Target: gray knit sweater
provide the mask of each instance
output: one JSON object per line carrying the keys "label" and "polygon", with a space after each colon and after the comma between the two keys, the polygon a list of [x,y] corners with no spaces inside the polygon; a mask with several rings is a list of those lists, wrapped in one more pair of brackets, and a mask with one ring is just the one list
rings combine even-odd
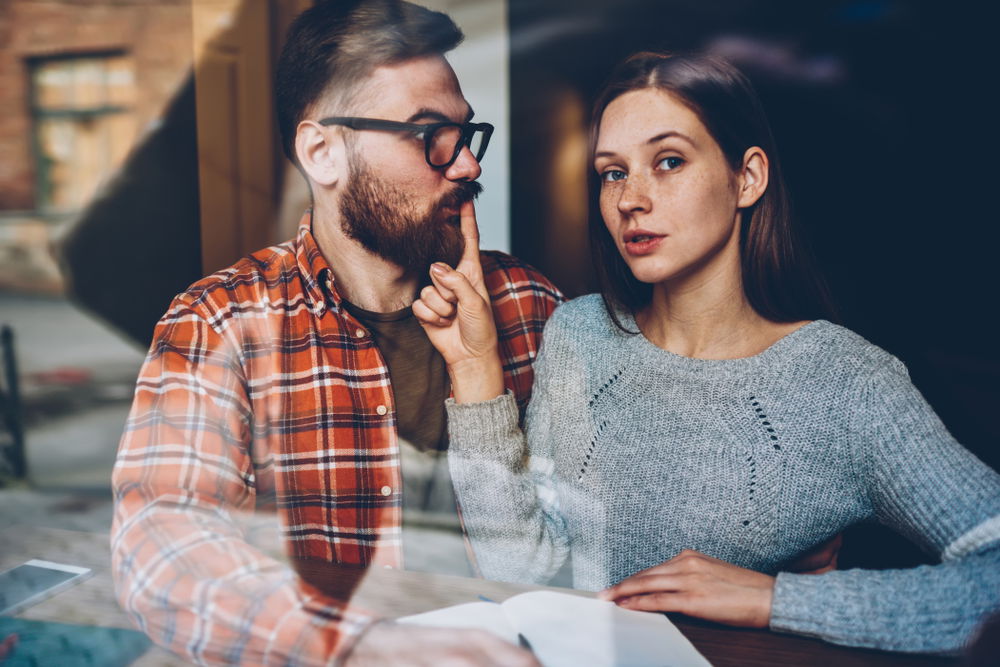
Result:
{"label": "gray knit sweater", "polygon": [[[458,405],[449,400],[450,465],[464,521],[483,574],[492,579],[544,583],[571,554],[575,587],[596,591],[690,548],[746,568],[777,575],[771,615],[771,629],[820,637],[832,642],[893,650],[945,652],[959,650],[985,615],[1000,608],[1000,476],[955,442],[912,383],[901,361],[848,330],[824,321],[809,323],[752,358],[698,361],[659,349],[641,335],[625,335],[613,326],[598,295],[589,295],[560,306],[546,326],[524,435],[510,394],[485,403]],[[846,570],[817,576],[782,573],[783,566],[847,527],[870,517],[882,521],[940,558],[941,564],[891,571]],[[635,321],[625,315],[622,323],[636,331]]]}

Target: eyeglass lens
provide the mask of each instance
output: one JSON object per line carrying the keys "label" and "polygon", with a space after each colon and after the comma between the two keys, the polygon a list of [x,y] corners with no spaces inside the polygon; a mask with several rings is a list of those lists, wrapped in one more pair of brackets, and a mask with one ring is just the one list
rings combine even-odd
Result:
{"label": "eyeglass lens", "polygon": [[[459,144],[462,140],[462,129],[458,126],[442,126],[434,133],[430,140],[428,154],[431,164],[435,166],[443,166],[452,162],[457,155],[459,148]],[[483,146],[484,135],[482,131],[477,130],[472,135],[469,145],[470,150],[477,160],[482,158],[481,150]]]}

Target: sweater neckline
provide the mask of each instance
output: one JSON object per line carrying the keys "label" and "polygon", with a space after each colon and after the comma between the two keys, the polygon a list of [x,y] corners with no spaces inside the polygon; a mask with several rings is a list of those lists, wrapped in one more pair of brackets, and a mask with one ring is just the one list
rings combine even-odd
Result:
{"label": "sweater neckline", "polygon": [[626,335],[632,349],[642,357],[668,370],[689,372],[701,374],[724,373],[743,373],[763,368],[773,371],[776,365],[789,358],[790,352],[802,346],[832,324],[825,320],[814,320],[783,336],[762,351],[752,356],[728,359],[707,359],[683,356],[664,349],[651,342],[642,332],[631,313],[620,313],[620,320],[625,327],[640,333]]}

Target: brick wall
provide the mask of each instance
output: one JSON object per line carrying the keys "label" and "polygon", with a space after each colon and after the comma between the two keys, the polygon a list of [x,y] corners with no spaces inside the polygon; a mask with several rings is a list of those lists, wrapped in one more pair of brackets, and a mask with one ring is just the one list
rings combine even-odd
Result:
{"label": "brick wall", "polygon": [[191,0],[8,0],[0,3],[0,97],[2,104],[0,115],[0,210],[31,210],[35,204],[30,104],[27,59],[31,57],[119,50],[132,55],[138,93],[135,109],[140,130],[156,119],[190,67],[192,57]]}

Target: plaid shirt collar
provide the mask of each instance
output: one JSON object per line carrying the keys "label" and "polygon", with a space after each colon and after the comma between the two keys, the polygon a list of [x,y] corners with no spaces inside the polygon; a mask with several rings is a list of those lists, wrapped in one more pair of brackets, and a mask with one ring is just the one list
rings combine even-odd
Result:
{"label": "plaid shirt collar", "polygon": [[315,316],[320,317],[328,307],[335,313],[340,313],[342,299],[334,284],[335,278],[332,270],[319,248],[312,231],[312,210],[308,208],[300,219],[295,246],[296,259],[302,279],[305,295]]}

